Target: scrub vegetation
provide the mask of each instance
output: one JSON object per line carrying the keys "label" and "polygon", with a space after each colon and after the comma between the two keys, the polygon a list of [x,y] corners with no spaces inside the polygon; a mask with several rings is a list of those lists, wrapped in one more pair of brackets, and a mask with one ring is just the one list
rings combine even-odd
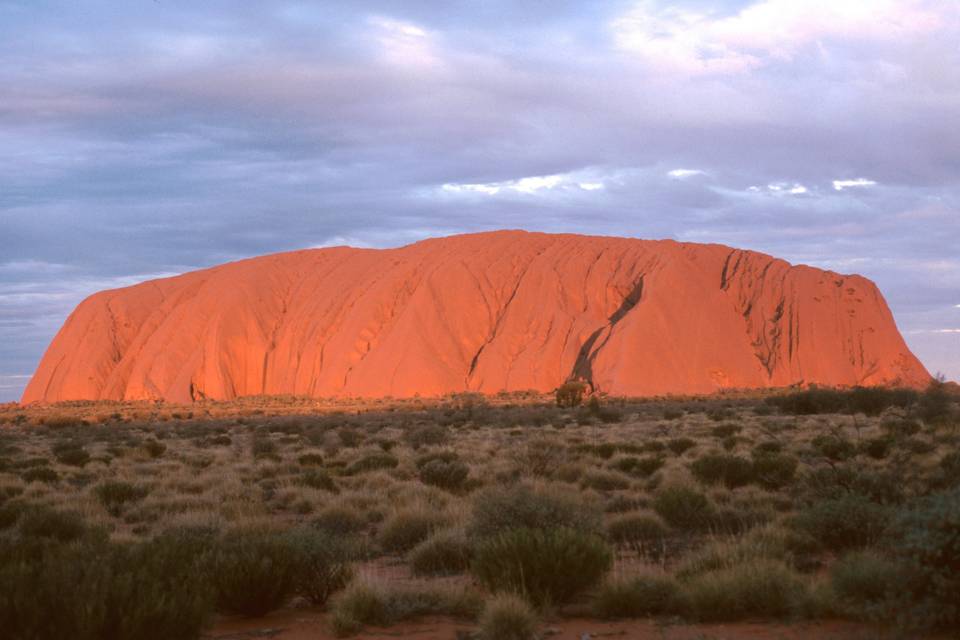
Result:
{"label": "scrub vegetation", "polygon": [[428,615],[450,616],[475,629],[475,638],[535,638],[541,625],[569,616],[609,619],[651,618],[692,623],[746,620],[793,621],[833,617],[866,622],[914,637],[960,623],[960,410],[945,386],[935,382],[927,392],[875,389],[794,391],[789,393],[668,399],[625,399],[590,396],[579,387],[563,386],[556,398],[530,394],[358,402],[275,397],[189,405],[81,402],[39,406],[0,405],[0,630],[11,640],[55,638],[197,638],[223,617],[257,617],[293,605],[323,609],[331,633],[346,636]]}

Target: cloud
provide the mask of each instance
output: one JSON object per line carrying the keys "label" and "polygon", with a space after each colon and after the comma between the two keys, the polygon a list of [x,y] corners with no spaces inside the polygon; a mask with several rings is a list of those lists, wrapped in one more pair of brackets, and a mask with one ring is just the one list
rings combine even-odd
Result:
{"label": "cloud", "polygon": [[863,178],[856,178],[858,179],[838,180],[834,180],[832,182],[834,190],[841,191],[848,188],[871,187],[877,184],[875,181]]}
{"label": "cloud", "polygon": [[439,188],[442,192],[450,194],[481,194],[489,196],[494,196],[504,194],[515,194],[534,195],[552,192],[560,192],[597,191],[606,188],[603,181],[580,181],[576,174],[553,174],[540,176],[530,176],[517,179],[486,183],[445,183]]}
{"label": "cloud", "polygon": [[441,62],[439,55],[427,31],[422,27],[412,23],[381,16],[373,16],[367,20],[373,29],[373,37],[379,43],[383,57],[388,63],[401,67],[427,69],[439,66]]}
{"label": "cloud", "polygon": [[751,2],[735,14],[724,15],[717,12],[684,8],[650,0],[643,0],[611,23],[614,41],[619,48],[637,56],[661,72],[694,75],[743,73],[777,62],[789,62],[806,49],[822,52],[832,42],[894,42],[938,29],[944,24],[935,3],[921,0],[809,0],[764,0]]}
{"label": "cloud", "polygon": [[802,195],[808,193],[808,188],[801,184],[797,183],[778,182],[766,185],[766,187],[754,186],[747,187],[747,191],[753,193],[766,193],[780,196],[787,195]]}
{"label": "cloud", "polygon": [[701,175],[705,175],[705,172],[701,170],[691,169],[675,169],[668,172],[667,175],[672,178],[680,179],[684,179],[690,177]]}

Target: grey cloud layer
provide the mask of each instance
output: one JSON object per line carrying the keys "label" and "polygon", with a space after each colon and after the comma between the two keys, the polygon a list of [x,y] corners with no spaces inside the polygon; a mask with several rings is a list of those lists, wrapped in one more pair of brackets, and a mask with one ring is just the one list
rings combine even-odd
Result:
{"label": "grey cloud layer", "polygon": [[[960,327],[960,122],[959,8],[937,0],[757,1],[660,3],[360,2],[15,2],[0,0],[0,219],[5,239],[0,250],[0,398],[15,398],[62,319],[79,299],[98,288],[259,253],[342,242],[389,247],[432,235],[505,227],[723,242],[872,278],[882,286],[911,345],[930,368],[960,379],[960,334],[942,331]],[[836,190],[834,180],[876,182]],[[558,175],[536,184],[517,181]]]}

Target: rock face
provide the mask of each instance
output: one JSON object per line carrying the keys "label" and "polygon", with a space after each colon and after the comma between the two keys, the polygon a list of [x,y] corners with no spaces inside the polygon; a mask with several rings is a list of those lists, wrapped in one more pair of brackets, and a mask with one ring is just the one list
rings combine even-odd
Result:
{"label": "rock face", "polygon": [[931,377],[906,346],[878,289],[869,280],[787,263],[763,254],[715,245],[504,231],[428,240],[397,249],[374,250],[337,247],[264,256],[93,295],[79,305],[54,339],[24,394],[23,402],[81,399],[224,399],[256,394],[383,396],[435,395],[462,391],[551,390],[574,376],[589,381],[595,389],[617,395],[707,393],[726,388],[779,387],[799,383],[830,385],[924,385]]}

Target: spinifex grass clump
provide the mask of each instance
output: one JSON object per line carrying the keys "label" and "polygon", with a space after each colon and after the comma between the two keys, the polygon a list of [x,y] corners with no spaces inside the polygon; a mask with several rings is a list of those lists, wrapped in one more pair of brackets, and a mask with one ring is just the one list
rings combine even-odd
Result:
{"label": "spinifex grass clump", "polygon": [[705,495],[687,487],[678,486],[666,488],[657,493],[653,503],[653,508],[668,524],[676,529],[685,530],[702,530],[708,528],[714,519],[715,510],[712,504]]}
{"label": "spinifex grass clump", "polygon": [[472,567],[477,578],[491,591],[517,593],[538,605],[563,604],[600,582],[612,565],[612,554],[605,542],[597,535],[567,528],[549,530],[522,528],[500,533],[478,545]]}
{"label": "spinifex grass clump", "polygon": [[480,633],[480,640],[535,640],[537,636],[537,615],[523,599],[515,595],[509,594],[500,594],[493,597],[486,602],[479,619]]}
{"label": "spinifex grass clump", "polygon": [[230,532],[217,541],[211,560],[210,571],[213,578],[218,608],[225,612],[251,616],[261,616],[284,605],[296,593],[316,604],[323,604],[332,593],[345,586],[352,574],[349,564],[352,552],[350,546],[329,534],[306,528],[285,532],[262,530],[238,530]]}
{"label": "spinifex grass clump", "polygon": [[489,487],[473,497],[473,511],[468,533],[478,539],[484,539],[515,528],[544,529],[571,528],[586,532],[602,532],[602,520],[600,511],[595,504],[588,503],[575,493],[567,489],[553,486],[534,486],[520,484],[502,487]]}
{"label": "spinifex grass clump", "polygon": [[444,615],[460,618],[474,618],[482,608],[482,600],[476,592],[455,588],[414,586],[406,587],[389,586],[370,581],[355,581],[342,593],[335,597],[332,606],[330,623],[335,634],[342,637],[357,633],[366,625],[384,626],[427,615]]}
{"label": "spinifex grass clump", "polygon": [[856,495],[850,495],[839,498],[819,501],[799,512],[792,522],[795,528],[818,541],[825,547],[833,551],[841,551],[868,546],[878,541],[886,528],[890,517],[890,510],[882,505],[877,504],[862,496]]}
{"label": "spinifex grass clump", "polygon": [[377,540],[384,551],[392,553],[404,553],[412,549],[430,536],[430,534],[444,525],[446,521],[442,514],[424,507],[417,507],[400,510],[389,516],[380,529],[377,536]]}
{"label": "spinifex grass clump", "polygon": [[412,549],[407,557],[414,575],[425,576],[453,575],[465,572],[469,568],[473,553],[473,547],[462,532],[454,530],[446,530],[435,533]]}
{"label": "spinifex grass clump", "polygon": [[94,488],[95,495],[111,515],[118,516],[128,504],[142,501],[149,493],[149,487],[121,481],[106,481]]}
{"label": "spinifex grass clump", "polygon": [[727,568],[723,568],[699,574],[684,584],[687,612],[690,617],[704,621],[727,621],[744,619],[748,617],[781,618],[801,614],[807,605],[808,594],[806,586],[801,578],[781,562],[766,560],[756,560]]}
{"label": "spinifex grass clump", "polygon": [[224,612],[252,616],[261,616],[285,604],[293,595],[299,576],[301,558],[289,541],[275,532],[253,530],[249,531],[239,530],[227,534],[218,542],[211,568],[214,576],[218,608]]}
{"label": "spinifex grass clump", "polygon": [[436,458],[427,460],[422,464],[418,463],[420,480],[425,484],[434,486],[451,491],[460,490],[465,484],[469,474],[469,467],[457,457],[450,459]]}
{"label": "spinifex grass clump", "polygon": [[68,638],[83,640],[160,640],[197,638],[211,610],[211,591],[206,583],[201,557],[178,538],[162,537],[147,543],[109,543],[104,537],[86,536],[68,544],[53,541],[24,538],[0,541],[0,626],[4,637],[13,640]]}
{"label": "spinifex grass clump", "polygon": [[682,594],[676,581],[668,577],[645,576],[632,579],[608,582],[596,590],[591,602],[591,612],[599,618],[633,618],[662,615],[681,612],[683,608]]}
{"label": "spinifex grass clump", "polygon": [[642,555],[659,555],[663,550],[665,540],[670,532],[658,516],[647,513],[635,513],[625,513],[610,520],[607,526],[607,532],[611,541],[616,544],[633,550]]}

